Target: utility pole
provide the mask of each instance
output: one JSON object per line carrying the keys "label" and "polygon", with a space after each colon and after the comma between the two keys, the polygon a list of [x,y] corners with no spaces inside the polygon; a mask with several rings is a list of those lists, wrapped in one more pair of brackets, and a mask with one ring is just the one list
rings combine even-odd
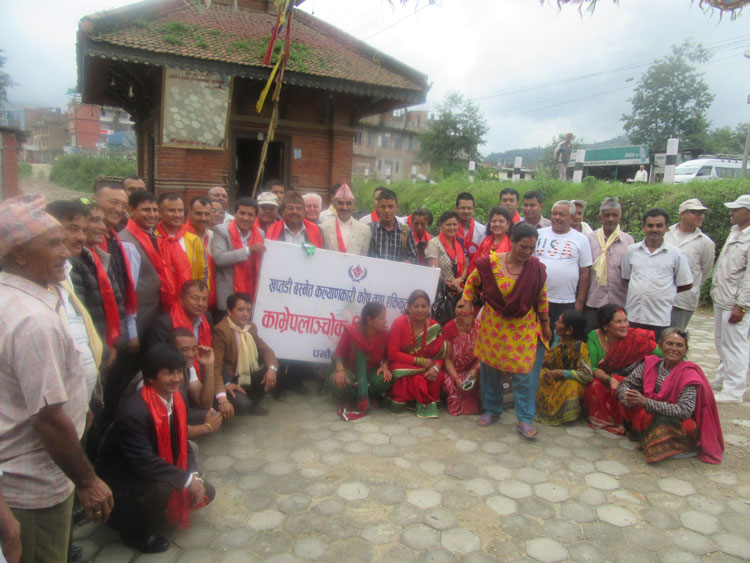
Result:
{"label": "utility pole", "polygon": [[[740,176],[743,177],[747,174],[748,159],[750,155],[750,122],[748,122],[748,127],[743,158],[741,171]],[[747,103],[750,104],[750,94],[747,97]]]}

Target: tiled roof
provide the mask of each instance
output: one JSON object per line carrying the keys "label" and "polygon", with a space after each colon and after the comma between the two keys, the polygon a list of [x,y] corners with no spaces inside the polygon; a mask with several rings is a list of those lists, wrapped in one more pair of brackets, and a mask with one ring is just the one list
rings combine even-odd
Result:
{"label": "tiled roof", "polygon": [[[143,2],[144,9],[138,14],[138,5],[128,6],[129,10],[108,12],[87,17],[81,23],[81,28],[95,45],[102,46],[109,45],[136,51],[253,67],[265,68],[262,60],[275,19],[273,14],[213,3],[209,9],[200,10],[180,2],[167,11],[153,9],[159,2]],[[378,86],[423,92],[428,88],[426,76],[373,49],[356,39],[300,10],[296,10],[292,25],[290,58],[287,71]]]}

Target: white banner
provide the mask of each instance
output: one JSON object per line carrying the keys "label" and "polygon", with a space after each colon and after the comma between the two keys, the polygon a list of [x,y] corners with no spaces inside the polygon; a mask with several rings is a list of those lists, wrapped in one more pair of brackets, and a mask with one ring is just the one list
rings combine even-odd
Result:
{"label": "white banner", "polygon": [[317,249],[311,257],[301,246],[267,240],[260,275],[256,302],[253,317],[260,336],[281,359],[323,363],[329,363],[345,326],[357,318],[364,304],[376,300],[386,306],[389,325],[404,312],[408,296],[416,289],[426,290],[432,301],[436,293],[439,276],[439,269]]}

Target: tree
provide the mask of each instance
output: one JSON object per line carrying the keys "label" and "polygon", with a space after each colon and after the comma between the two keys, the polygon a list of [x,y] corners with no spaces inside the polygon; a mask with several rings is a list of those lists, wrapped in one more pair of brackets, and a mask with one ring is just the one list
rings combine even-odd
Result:
{"label": "tree", "polygon": [[728,126],[714,129],[709,132],[707,143],[705,146],[705,152],[717,154],[721,153],[726,154],[743,154],[748,124],[739,123],[734,129]]}
{"label": "tree", "polygon": [[2,50],[0,50],[0,102],[3,102],[7,100],[7,91],[10,87],[14,85],[13,81],[7,73],[2,70],[6,61],[6,57],[2,56]]}
{"label": "tree", "polygon": [[466,168],[468,161],[481,159],[478,148],[484,141],[484,137],[489,129],[485,119],[478,105],[467,99],[460,92],[450,92],[438,106],[437,118],[429,122],[427,130],[419,136],[420,147],[419,151],[422,158],[430,162],[431,166],[446,172],[450,172]]}
{"label": "tree", "polygon": [[704,146],[708,129],[706,113],[714,98],[702,76],[691,63],[703,63],[709,61],[710,55],[702,46],[689,39],[679,46],[672,46],[672,54],[662,59],[657,59],[642,76],[630,101],[632,105],[632,113],[621,117],[625,130],[634,144],[648,144],[651,150],[665,150],[668,138],[679,138],[682,146],[696,148]]}

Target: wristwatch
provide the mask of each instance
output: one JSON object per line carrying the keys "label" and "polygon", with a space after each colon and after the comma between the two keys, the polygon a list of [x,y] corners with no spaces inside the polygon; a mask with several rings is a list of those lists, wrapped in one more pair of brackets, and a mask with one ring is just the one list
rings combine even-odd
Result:
{"label": "wristwatch", "polygon": [[269,369],[275,372],[278,372],[279,368],[278,366],[274,365],[275,366],[271,366]]}

